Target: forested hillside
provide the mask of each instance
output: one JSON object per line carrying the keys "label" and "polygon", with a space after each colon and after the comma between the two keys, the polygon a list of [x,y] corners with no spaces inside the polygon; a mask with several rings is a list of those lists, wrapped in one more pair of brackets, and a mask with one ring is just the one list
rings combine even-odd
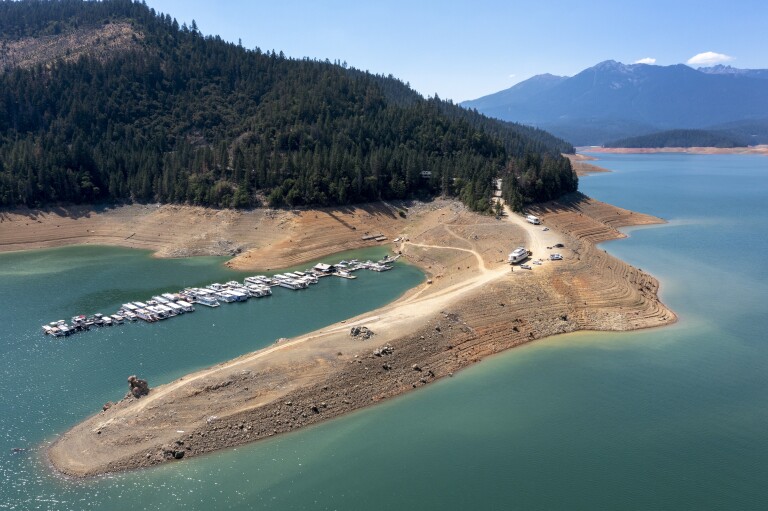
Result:
{"label": "forested hillside", "polygon": [[634,148],[688,147],[715,147],[722,148],[745,147],[749,144],[732,134],[720,131],[708,130],[669,130],[646,135],[616,140],[605,144],[605,147]]}
{"label": "forested hillside", "polygon": [[[493,177],[516,176],[506,180],[523,202],[550,199],[577,189],[577,180],[562,152],[573,152],[572,146],[542,131],[490,119],[437,98],[425,99],[395,78],[376,76],[326,61],[289,59],[281,52],[249,49],[200,33],[194,21],[190,27],[131,0],[88,1],[0,1],[0,45],[9,50],[0,69],[0,206],[113,201],[153,201],[225,207],[330,205],[438,194],[455,195],[475,210],[488,210]],[[87,35],[93,43],[87,48],[81,43]]]}

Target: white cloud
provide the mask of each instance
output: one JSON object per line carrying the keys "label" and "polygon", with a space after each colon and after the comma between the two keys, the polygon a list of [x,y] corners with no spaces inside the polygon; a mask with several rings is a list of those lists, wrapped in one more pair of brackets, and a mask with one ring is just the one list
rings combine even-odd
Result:
{"label": "white cloud", "polygon": [[515,78],[516,76],[516,74],[511,74],[507,77],[511,78]]}
{"label": "white cloud", "polygon": [[712,52],[704,52],[696,55],[690,58],[686,63],[689,65],[712,65],[730,61],[733,60],[733,57],[723,54]]}
{"label": "white cloud", "polygon": [[656,63],[656,59],[651,57],[647,57],[638,60],[633,63],[636,64],[647,64],[651,65]]}

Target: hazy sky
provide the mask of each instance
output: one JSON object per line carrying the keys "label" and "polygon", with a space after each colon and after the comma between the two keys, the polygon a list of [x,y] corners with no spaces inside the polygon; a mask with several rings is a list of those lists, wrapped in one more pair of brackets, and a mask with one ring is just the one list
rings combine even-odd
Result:
{"label": "hazy sky", "polygon": [[287,0],[263,2],[256,0],[147,0],[148,5],[177,19],[180,23],[195,20],[201,32],[235,42],[241,39],[244,47],[281,51],[294,58],[306,57],[344,61],[359,69],[397,76],[422,94],[460,101],[480,97],[509,87],[536,74],[547,73],[570,76],[601,61],[611,59],[627,63],[639,61],[667,65],[690,62],[693,67],[721,62],[743,68],[768,68],[768,0],[691,1],[685,0],[602,0],[581,2],[560,0],[459,1],[343,0]]}

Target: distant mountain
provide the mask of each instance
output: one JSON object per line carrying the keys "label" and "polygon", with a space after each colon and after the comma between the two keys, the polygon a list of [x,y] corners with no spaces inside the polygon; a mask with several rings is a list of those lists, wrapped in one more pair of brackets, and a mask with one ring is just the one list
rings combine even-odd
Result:
{"label": "distant mountain", "polygon": [[541,74],[519,83],[509,89],[477,99],[471,102],[471,107],[482,111],[486,109],[490,109],[515,105],[521,105],[532,99],[537,95],[552,88],[568,79],[568,77],[552,75],[553,74]]}
{"label": "distant mountain", "polygon": [[188,26],[135,0],[0,1],[0,207],[134,200],[225,207],[334,205],[445,194],[459,198],[473,210],[490,210],[493,179],[506,176],[515,189],[516,205],[548,200],[576,190],[578,181],[562,152],[573,152],[573,146],[541,130],[489,118],[435,97],[426,99],[395,78],[379,76],[326,61],[288,58],[283,52],[252,50],[201,33],[193,20]]}
{"label": "distant mountain", "polygon": [[737,70],[723,66],[696,70],[685,65],[661,66],[638,64],[626,65],[609,59],[570,78],[537,76],[498,93],[462,103],[466,107],[496,118],[537,126],[578,145],[600,145],[610,140],[670,129],[694,129],[732,122],[768,118],[768,87],[763,76],[768,70]]}
{"label": "distant mountain", "polygon": [[746,141],[726,132],[707,130],[671,130],[617,140],[603,144],[605,147],[624,148],[650,148],[673,147],[714,147],[723,148],[744,147],[748,145]]}
{"label": "distant mountain", "polygon": [[708,74],[730,75],[762,79],[768,79],[768,69],[741,69],[723,65],[717,65],[710,67],[702,67],[698,68],[698,71]]}

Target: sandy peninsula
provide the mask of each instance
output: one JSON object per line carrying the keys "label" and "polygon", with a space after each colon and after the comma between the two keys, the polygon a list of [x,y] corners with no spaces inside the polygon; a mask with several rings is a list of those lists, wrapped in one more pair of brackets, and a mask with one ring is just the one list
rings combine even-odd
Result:
{"label": "sandy peninsula", "polygon": [[573,169],[579,177],[597,173],[611,172],[610,170],[596,165],[590,162],[597,160],[597,158],[587,155],[579,153],[574,154],[564,154],[569,160]]}
{"label": "sandy peninsula", "polygon": [[[405,242],[383,241],[426,272],[428,280],[385,307],[217,365],[157,387],[140,399],[126,398],[63,433],[47,450],[54,469],[73,477],[87,477],[184,459],[301,428],[432,383],[488,356],[542,337],[580,330],[630,330],[674,323],[676,316],[658,300],[658,280],[596,248],[598,242],[623,237],[618,227],[658,223],[662,220],[617,208],[576,194],[561,201],[541,205],[534,209],[549,229],[529,224],[512,212],[499,219],[470,212],[460,203],[449,200],[410,204],[384,204],[330,210],[233,212],[177,206],[127,206],[110,209],[3,213],[0,225],[0,251],[79,243],[107,244],[152,249],[164,257],[214,253],[235,254],[228,264],[251,269],[278,268],[374,242],[362,240],[364,233],[379,233],[388,238],[405,237]],[[512,248],[525,245],[542,264],[512,271],[505,258]],[[349,335],[352,326],[365,326],[375,334],[368,339]],[[549,261],[552,251],[562,253],[563,261]],[[123,378],[115,382],[116,392],[122,392]]]}

